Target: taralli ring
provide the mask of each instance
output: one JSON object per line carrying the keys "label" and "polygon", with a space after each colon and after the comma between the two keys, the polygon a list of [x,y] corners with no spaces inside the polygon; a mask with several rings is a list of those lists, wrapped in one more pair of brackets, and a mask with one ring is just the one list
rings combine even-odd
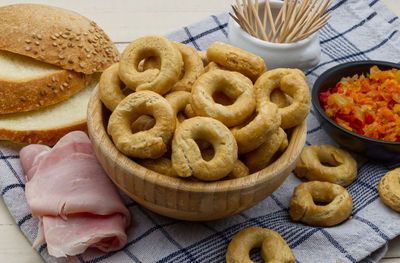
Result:
{"label": "taralli ring", "polygon": [[[238,125],[251,115],[255,108],[256,102],[253,91],[253,85],[251,81],[240,73],[216,69],[215,69],[200,76],[192,87],[192,100],[191,105],[195,113],[200,116],[211,117],[220,121],[229,127]],[[232,105],[223,105],[215,102],[213,96],[216,92],[222,92],[234,101]]]}
{"label": "taralli ring", "polygon": [[286,147],[288,143],[286,134],[282,128],[280,128],[268,136],[267,140],[255,150],[248,153],[244,156],[244,161],[246,165],[249,169],[251,173],[258,171],[264,168],[269,164],[271,160],[278,151],[283,151]]}
{"label": "taralli ring", "polygon": [[[128,45],[123,52],[119,64],[119,74],[121,79],[130,89],[138,91],[143,90],[151,90],[160,94],[166,94],[178,80],[182,70],[183,62],[181,54],[176,45],[171,41],[164,37],[158,36],[147,36],[135,40]],[[161,61],[160,69],[156,68],[151,68],[141,72],[139,70],[139,62],[149,57],[160,57]]]}
{"label": "taralli ring", "polygon": [[311,102],[311,98],[309,88],[305,78],[304,73],[297,69],[278,68],[266,72],[258,78],[254,86],[255,92],[257,97],[263,100],[270,101],[270,97],[273,90],[278,88],[293,98],[292,102],[289,106],[282,108],[278,108],[282,118],[281,126],[284,130],[298,125],[303,122],[310,110]]}
{"label": "taralli ring", "polygon": [[[295,188],[291,201],[289,214],[294,221],[300,221],[312,226],[334,226],[346,220],[351,215],[353,204],[351,196],[345,188],[339,185],[327,182],[315,181],[302,183]],[[318,205],[315,203],[323,203],[327,205]]]}
{"label": "taralli ring", "polygon": [[397,168],[386,173],[381,179],[378,186],[378,190],[381,200],[388,206],[399,213],[400,211],[400,168]]}
{"label": "taralli ring", "polygon": [[[193,176],[201,180],[208,181],[214,181],[222,178],[228,175],[233,169],[237,156],[237,145],[235,140],[228,128],[219,121],[208,117],[195,117],[183,121],[176,129],[172,142],[172,153],[171,158],[173,167],[180,177],[186,177]],[[210,143],[214,150],[214,156],[211,160],[207,161],[202,158],[201,152],[195,140],[204,140]]]}
{"label": "taralli ring", "polygon": [[[139,91],[129,95],[123,100],[118,105],[110,116],[107,130],[117,148],[123,153],[131,157],[156,159],[162,156],[167,150],[167,145],[173,135],[175,127],[175,116],[171,107],[167,100],[157,93],[150,91]],[[137,119],[141,115],[152,115],[156,121],[155,126],[148,130],[132,133],[131,128],[131,123]]]}
{"label": "taralli ring", "polygon": [[178,115],[180,112],[184,112],[186,106],[190,104],[191,98],[191,93],[186,91],[175,91],[168,93],[165,97],[165,99],[170,103],[175,115],[177,118],[177,126],[182,121],[178,119]]}
{"label": "taralli ring", "polygon": [[99,83],[99,95],[101,100],[107,108],[112,112],[122,100],[126,97],[122,90],[123,84],[119,77],[119,63],[115,63],[104,71],[101,75]]}
{"label": "taralli ring", "polygon": [[161,157],[157,159],[142,159],[138,160],[138,163],[146,168],[161,174],[173,177],[178,177],[178,176],[175,170],[173,169],[171,160],[167,158],[163,157]]}
{"label": "taralli ring", "polygon": [[266,68],[265,64],[262,58],[258,56],[228,44],[220,42],[213,42],[207,49],[207,55],[208,61],[213,61],[227,69],[230,70],[239,72],[251,79],[254,83],[259,76],[265,72]]}
{"label": "taralli ring", "polygon": [[312,145],[303,149],[295,169],[296,175],[301,178],[305,178],[310,181],[326,181],[344,186],[348,186],[353,182],[357,175],[357,163],[350,153],[332,145]]}
{"label": "taralli ring", "polygon": [[261,256],[265,262],[288,263],[294,263],[295,259],[294,255],[285,241],[277,232],[269,229],[257,227],[248,227],[238,232],[232,239],[228,246],[226,254],[226,263],[255,263],[250,258],[250,251],[255,248],[261,248]]}
{"label": "taralli ring", "polygon": [[183,63],[183,67],[182,72],[178,81],[174,85],[170,91],[188,91],[190,92],[193,85],[197,78],[204,73],[204,67],[203,62],[197,51],[193,48],[187,45],[180,43],[174,42],[177,46],[182,55]]}
{"label": "taralli ring", "polygon": [[254,150],[264,143],[270,135],[277,131],[281,122],[281,119],[276,105],[269,102],[265,102],[258,106],[256,110],[256,116],[251,120],[247,123],[231,128],[231,131],[235,138],[237,142],[238,146],[238,152],[241,154],[247,153]]}

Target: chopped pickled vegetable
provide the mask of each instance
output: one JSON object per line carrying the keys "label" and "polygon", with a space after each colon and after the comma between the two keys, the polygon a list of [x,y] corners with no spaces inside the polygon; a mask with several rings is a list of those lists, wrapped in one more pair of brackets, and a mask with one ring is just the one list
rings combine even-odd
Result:
{"label": "chopped pickled vegetable", "polygon": [[361,135],[380,140],[391,141],[400,141],[400,70],[395,69],[385,70],[381,70],[376,66],[372,66],[370,70],[369,74],[342,78],[337,85],[320,94],[320,100],[326,113],[329,117],[340,125],[349,130]]}

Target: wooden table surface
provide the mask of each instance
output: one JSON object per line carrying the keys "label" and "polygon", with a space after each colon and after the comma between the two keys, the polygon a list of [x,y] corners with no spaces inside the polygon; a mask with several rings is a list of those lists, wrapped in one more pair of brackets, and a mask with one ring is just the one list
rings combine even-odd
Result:
{"label": "wooden table surface", "polygon": [[[178,28],[200,20],[206,16],[220,12],[227,9],[235,1],[227,0],[194,0],[190,1],[184,0],[164,1],[166,0],[147,0],[143,1],[135,0],[84,0],[62,0],[56,1],[44,0],[28,1],[30,0],[20,1],[1,0],[0,5],[25,2],[49,4],[73,10],[95,21],[110,37],[114,41],[118,44],[127,43],[134,39],[145,35],[154,34],[163,35]],[[31,263],[44,262],[39,254],[35,251],[17,226],[14,220],[9,213],[1,197],[0,206],[0,262],[27,262]],[[400,237],[389,242],[389,249],[383,260],[379,263],[391,263],[400,262]],[[394,12],[400,17],[400,0],[381,0]]]}

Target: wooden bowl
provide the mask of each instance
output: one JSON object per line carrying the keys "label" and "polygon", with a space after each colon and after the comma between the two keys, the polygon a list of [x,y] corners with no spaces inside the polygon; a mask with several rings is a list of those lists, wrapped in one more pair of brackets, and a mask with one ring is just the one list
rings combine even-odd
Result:
{"label": "wooden bowl", "polygon": [[304,122],[290,132],[288,148],[277,160],[263,170],[242,178],[212,182],[200,182],[171,177],[154,172],[141,166],[128,157],[119,152],[106,132],[106,126],[110,112],[104,107],[98,96],[98,87],[93,93],[88,106],[88,132],[98,159],[108,175],[117,186],[131,198],[144,207],[159,214],[173,218],[184,220],[197,221],[213,220],[233,215],[251,207],[263,200],[280,186],[294,168],[304,145],[306,136],[306,123]]}

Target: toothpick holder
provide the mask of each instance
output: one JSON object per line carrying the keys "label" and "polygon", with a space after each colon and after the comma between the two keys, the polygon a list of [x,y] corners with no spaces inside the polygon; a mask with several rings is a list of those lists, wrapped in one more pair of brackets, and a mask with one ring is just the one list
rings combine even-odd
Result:
{"label": "toothpick holder", "polygon": [[[245,32],[230,16],[228,23],[228,37],[230,44],[257,55],[263,58],[268,70],[276,68],[298,68],[302,70],[306,70],[315,66],[319,63],[321,54],[320,41],[319,43],[318,31],[311,35],[307,38],[293,43],[274,43],[265,41],[252,36]],[[273,15],[277,14],[282,6],[282,1],[274,0],[270,0],[270,5]],[[264,2],[259,2],[259,11],[262,12],[264,6]]]}

